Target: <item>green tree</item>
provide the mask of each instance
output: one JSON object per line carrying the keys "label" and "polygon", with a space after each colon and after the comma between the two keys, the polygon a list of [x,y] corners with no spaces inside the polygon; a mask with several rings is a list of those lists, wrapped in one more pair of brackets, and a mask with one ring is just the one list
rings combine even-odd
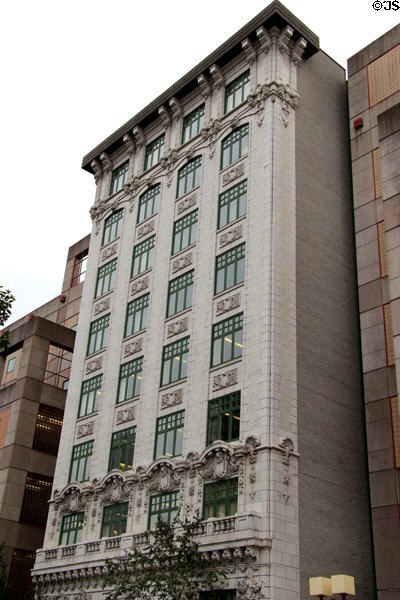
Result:
{"label": "green tree", "polygon": [[[0,327],[4,325],[10,316],[11,314],[11,306],[15,299],[13,295],[10,291],[5,289],[0,284]],[[0,350],[6,350],[8,346],[9,338],[9,331],[3,331],[0,335]]]}
{"label": "green tree", "polygon": [[224,578],[224,574],[215,568],[210,569],[205,560],[204,553],[200,552],[198,545],[195,539],[201,520],[198,516],[195,520],[183,520],[178,519],[171,525],[159,520],[156,529],[150,532],[151,542],[139,550],[135,548],[119,559],[110,559],[106,561],[107,573],[104,580],[103,587],[109,590],[106,596],[106,600],[151,600],[155,598],[162,600],[198,600],[200,589],[212,589],[216,582]]}

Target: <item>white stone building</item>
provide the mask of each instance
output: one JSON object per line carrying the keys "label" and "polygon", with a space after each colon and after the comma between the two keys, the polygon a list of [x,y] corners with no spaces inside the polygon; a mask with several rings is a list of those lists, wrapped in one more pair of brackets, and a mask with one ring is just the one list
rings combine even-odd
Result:
{"label": "white stone building", "polygon": [[204,518],[201,547],[228,577],[218,599],[306,599],[308,576],[353,573],[363,598],[374,598],[360,376],[344,70],[319,49],[319,39],[278,2],[274,2],[213,53],[83,159],[83,167],[94,174],[98,187],[92,212],[93,230],[67,403],[44,546],[38,553],[33,576],[44,586],[49,598],[100,598],[103,561],[147,540],[149,530],[159,516],[167,519],[200,509]]}

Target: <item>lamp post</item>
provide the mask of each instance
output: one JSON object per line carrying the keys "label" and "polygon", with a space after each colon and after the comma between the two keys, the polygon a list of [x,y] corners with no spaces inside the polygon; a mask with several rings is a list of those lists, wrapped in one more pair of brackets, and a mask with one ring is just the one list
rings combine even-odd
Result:
{"label": "lamp post", "polygon": [[309,588],[311,596],[318,596],[322,600],[325,596],[329,596],[333,594],[341,594],[342,600],[346,600],[347,595],[355,595],[355,588],[354,577],[342,574],[340,575],[333,575],[329,578],[323,577],[315,577],[309,578]]}

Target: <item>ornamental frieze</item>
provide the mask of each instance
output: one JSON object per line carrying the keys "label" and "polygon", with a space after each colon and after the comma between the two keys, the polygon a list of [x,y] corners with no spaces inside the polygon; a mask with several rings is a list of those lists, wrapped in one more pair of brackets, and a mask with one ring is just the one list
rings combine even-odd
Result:
{"label": "ornamental frieze", "polygon": [[103,357],[101,356],[100,356],[86,363],[86,369],[85,371],[86,375],[90,374],[102,368],[102,361]]}
{"label": "ornamental frieze", "polygon": [[110,306],[110,297],[107,298],[96,303],[94,307],[94,316],[95,316],[107,310],[109,310]]}
{"label": "ornamental frieze", "polygon": [[155,227],[155,223],[154,219],[138,228],[137,233],[137,238],[140,239],[146,235],[154,231]]}
{"label": "ornamental frieze", "polygon": [[231,183],[238,178],[244,175],[245,171],[245,168],[244,163],[242,163],[231,169],[223,175],[223,184],[222,182],[223,187],[230,184]]}
{"label": "ornamental frieze", "polygon": [[188,266],[192,265],[193,261],[193,255],[194,254],[190,253],[175,260],[172,265],[172,273],[175,273],[180,270]]}
{"label": "ornamental frieze", "polygon": [[238,308],[240,305],[240,294],[236,292],[236,294],[218,301],[216,307],[216,314],[217,316],[234,309]]}
{"label": "ornamental frieze", "polygon": [[143,343],[143,338],[139,338],[132,341],[126,344],[124,348],[124,357],[130,356],[131,355],[142,351]]}
{"label": "ornamental frieze", "polygon": [[240,225],[223,234],[220,238],[220,248],[222,248],[229,244],[238,240],[242,238],[243,234],[243,230],[242,225]]}
{"label": "ornamental frieze", "polygon": [[94,430],[94,421],[90,421],[92,422],[82,423],[78,425],[77,430],[76,437],[79,438],[85,437],[89,435],[92,435]]}
{"label": "ornamental frieze", "polygon": [[195,205],[197,202],[197,194],[192,194],[184,199],[178,203],[177,208],[177,213],[178,215]]}
{"label": "ornamental frieze", "polygon": [[179,389],[162,395],[161,404],[161,409],[163,409],[180,404],[183,402],[183,389],[181,388]]}
{"label": "ornamental frieze", "polygon": [[109,246],[102,251],[101,257],[101,261],[103,261],[107,259],[116,254],[117,254],[118,249],[118,245],[117,243]]}
{"label": "ornamental frieze", "polygon": [[123,409],[117,411],[116,416],[116,423],[117,425],[131,421],[135,419],[135,407],[131,407]]}
{"label": "ornamental frieze", "polygon": [[213,391],[217,391],[224,388],[234,385],[238,383],[238,369],[232,369],[221,374],[214,376],[213,381]]}
{"label": "ornamental frieze", "polygon": [[141,292],[149,287],[149,285],[150,281],[148,276],[147,276],[133,282],[131,286],[131,288],[130,295],[133,296],[140,292]]}
{"label": "ornamental frieze", "polygon": [[188,328],[188,317],[186,317],[182,319],[168,324],[167,329],[167,338],[172,337],[186,331]]}

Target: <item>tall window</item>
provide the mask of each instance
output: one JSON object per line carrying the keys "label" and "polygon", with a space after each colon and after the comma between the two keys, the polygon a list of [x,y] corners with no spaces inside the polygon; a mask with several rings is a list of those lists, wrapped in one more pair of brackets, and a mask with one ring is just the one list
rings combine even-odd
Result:
{"label": "tall window", "polygon": [[161,381],[161,386],[183,379],[187,376],[189,347],[189,336],[176,342],[166,345],[163,350]]}
{"label": "tall window", "polygon": [[250,70],[247,70],[225,87],[225,113],[230,111],[237,106],[246,100],[250,90]]}
{"label": "tall window", "polygon": [[222,142],[221,163],[221,169],[225,168],[243,156],[248,152],[249,125],[245,124],[231,132]]}
{"label": "tall window", "polygon": [[101,533],[101,537],[111,537],[118,536],[126,532],[126,528],[128,511],[128,501],[123,503],[110,505],[105,507],[103,511],[103,516]]}
{"label": "tall window", "polygon": [[83,527],[84,519],[84,512],[76,512],[63,516],[61,528],[59,544],[62,545],[66,545],[75,544],[79,542],[81,538],[81,532]]}
{"label": "tall window", "polygon": [[239,439],[240,423],[240,391],[218,398],[209,401],[208,409],[207,445],[217,440],[231,442]]}
{"label": "tall window", "polygon": [[204,519],[222,517],[232,515],[237,512],[238,482],[238,478],[222,480],[216,482],[210,483],[204,485],[203,516]]}
{"label": "tall window", "polygon": [[111,214],[105,221],[104,226],[102,242],[102,246],[107,244],[118,237],[120,233],[122,225],[123,209],[121,209]]}
{"label": "tall window", "polygon": [[178,197],[188,192],[199,185],[200,181],[202,161],[202,157],[200,156],[191,160],[184,166],[178,171],[177,190],[176,196]]}
{"label": "tall window", "polygon": [[225,191],[225,192],[219,195],[218,221],[218,229],[221,228],[246,214],[247,194],[247,180],[245,180]]}
{"label": "tall window", "polygon": [[244,281],[245,271],[245,245],[244,243],[216,257],[215,288],[215,294],[228,289]]}
{"label": "tall window", "polygon": [[139,201],[139,207],[138,212],[137,223],[141,222],[152,215],[158,211],[160,196],[161,184],[156,184],[150,188],[144,193],[140,196]]}
{"label": "tall window", "polygon": [[82,383],[78,416],[78,418],[92,413],[97,411],[98,409],[99,398],[101,393],[102,379],[102,375],[98,375]]}
{"label": "tall window", "polygon": [[136,427],[132,427],[112,434],[109,464],[109,472],[113,469],[119,469],[124,471],[132,469],[134,452],[135,438],[135,431]]}
{"label": "tall window", "polygon": [[53,478],[33,473],[27,473],[23,499],[20,515],[20,522],[45,527],[48,513],[48,501],[50,501]]}
{"label": "tall window", "polygon": [[212,348],[211,365],[212,367],[229,361],[242,356],[243,344],[243,313],[242,313],[213,325],[212,336]]}
{"label": "tall window", "polygon": [[184,117],[183,121],[182,140],[182,144],[190,140],[199,134],[204,124],[205,105],[203,104],[194,110]]}
{"label": "tall window", "polygon": [[198,210],[196,210],[176,221],[174,224],[172,255],[195,243],[197,239],[197,232]]}
{"label": "tall window", "polygon": [[84,281],[85,279],[86,268],[88,256],[88,251],[87,249],[75,256],[73,272],[71,282],[71,287],[80,283]]}
{"label": "tall window", "polygon": [[114,289],[117,264],[117,259],[115,259],[102,266],[98,269],[97,281],[96,285],[95,298],[96,298]]}
{"label": "tall window", "polygon": [[89,480],[92,452],[93,454],[93,447],[94,441],[93,440],[74,446],[73,449],[71,461],[69,481],[74,481],[81,482]]}
{"label": "tall window", "polygon": [[169,282],[167,310],[167,318],[192,306],[193,285],[194,279],[194,271],[192,270]]}
{"label": "tall window", "polygon": [[184,426],[184,410],[183,410],[157,419],[156,434],[156,441],[154,455],[154,459],[155,459],[161,456],[166,456],[171,457],[182,455],[183,432]]}
{"label": "tall window", "polygon": [[110,196],[121,190],[127,179],[129,166],[129,161],[127,161],[122,164],[112,171],[110,190]]}
{"label": "tall window", "polygon": [[110,315],[105,315],[91,323],[88,343],[87,356],[102,349],[107,345],[108,341],[109,325]]}
{"label": "tall window", "polygon": [[149,529],[154,529],[156,526],[159,519],[169,524],[172,524],[179,511],[179,496],[178,491],[169,492],[150,497],[149,520]]}
{"label": "tall window", "polygon": [[40,404],[37,416],[34,438],[32,448],[52,455],[56,456],[58,449],[61,432],[63,417],[63,411],[55,407],[42,404]]}
{"label": "tall window", "polygon": [[140,357],[120,366],[120,372],[117,403],[133,398],[140,395],[142,375],[142,371],[143,357]]}
{"label": "tall window", "polygon": [[163,134],[151,142],[146,146],[145,155],[145,163],[144,170],[146,171],[159,162],[164,152],[164,143],[165,135]]}
{"label": "tall window", "polygon": [[155,235],[152,236],[134,247],[131,277],[133,277],[149,269],[153,266],[154,255],[155,239]]}
{"label": "tall window", "polygon": [[147,323],[149,300],[149,294],[146,294],[128,303],[127,310],[124,337],[127,337],[146,328]]}

